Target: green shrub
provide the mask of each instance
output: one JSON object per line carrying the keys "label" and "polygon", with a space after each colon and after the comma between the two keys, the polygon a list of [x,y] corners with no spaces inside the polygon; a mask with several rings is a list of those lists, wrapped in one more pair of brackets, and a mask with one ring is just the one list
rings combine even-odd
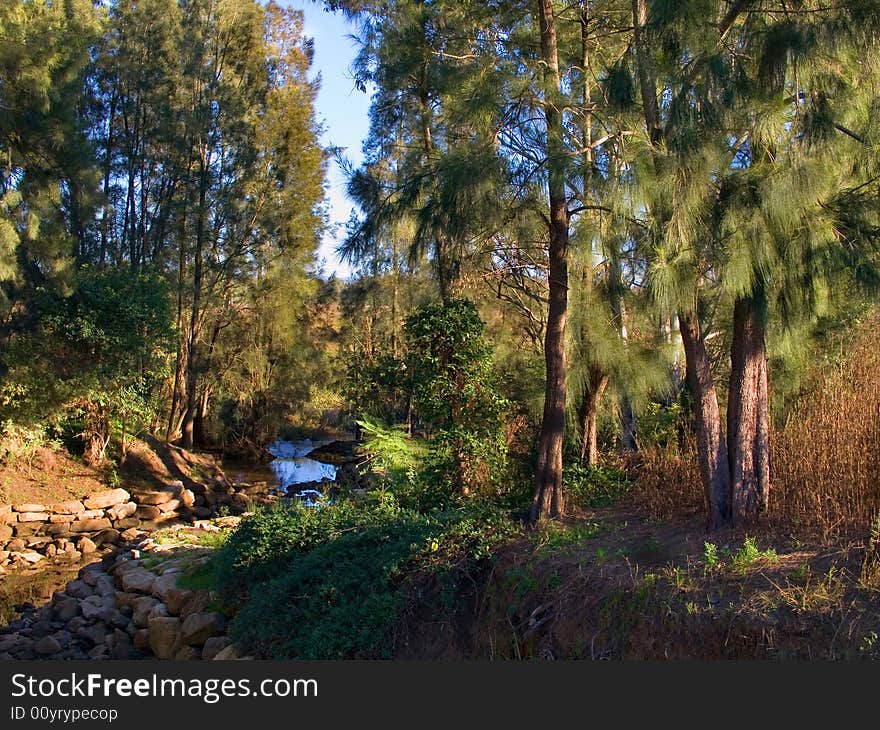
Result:
{"label": "green shrub", "polygon": [[574,463],[565,465],[563,472],[563,481],[570,503],[581,508],[595,508],[609,506],[621,498],[632,486],[623,471],[614,468],[597,466],[587,467]]}

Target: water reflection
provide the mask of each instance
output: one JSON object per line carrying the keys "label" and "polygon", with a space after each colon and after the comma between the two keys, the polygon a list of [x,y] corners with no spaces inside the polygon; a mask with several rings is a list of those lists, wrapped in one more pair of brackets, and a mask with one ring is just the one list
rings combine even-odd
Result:
{"label": "water reflection", "polygon": [[289,486],[313,482],[332,481],[336,479],[336,466],[323,463],[314,459],[306,458],[306,455],[318,448],[332,442],[328,441],[312,441],[307,439],[298,442],[277,441],[267,447],[267,451],[276,458],[269,464],[278,481],[278,487],[280,491],[287,492]]}

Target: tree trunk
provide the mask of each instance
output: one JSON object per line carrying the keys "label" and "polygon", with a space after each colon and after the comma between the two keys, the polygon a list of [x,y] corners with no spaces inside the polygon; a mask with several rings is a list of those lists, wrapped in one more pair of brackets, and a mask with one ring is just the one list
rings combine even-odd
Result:
{"label": "tree trunk", "polygon": [[597,420],[600,401],[609,381],[608,375],[594,366],[590,372],[588,392],[584,394],[579,411],[579,419],[582,429],[582,439],[580,459],[581,464],[585,466],[595,466],[598,462]]}
{"label": "tree trunk", "polygon": [[541,48],[544,65],[545,98],[544,107],[547,130],[549,218],[549,307],[545,337],[546,385],[542,424],[539,439],[534,494],[529,519],[533,523],[561,515],[564,509],[564,499],[562,487],[563,447],[567,382],[567,367],[565,345],[568,285],[567,261],[569,238],[569,216],[565,192],[565,163],[556,27],[552,0],[538,0],[538,13],[541,35]]}
{"label": "tree trunk", "polygon": [[769,418],[768,379],[764,325],[758,300],[754,296],[736,299],[735,305],[727,420],[728,454],[731,478],[732,520],[736,524],[753,520],[767,508],[770,484]]}
{"label": "tree trunk", "polygon": [[709,360],[696,314],[687,314],[679,312],[679,325],[685,352],[687,376],[692,395],[700,471],[705,492],[708,511],[707,527],[711,530],[718,529],[728,521],[730,516],[730,477],[728,466],[727,446],[724,437],[719,407]]}

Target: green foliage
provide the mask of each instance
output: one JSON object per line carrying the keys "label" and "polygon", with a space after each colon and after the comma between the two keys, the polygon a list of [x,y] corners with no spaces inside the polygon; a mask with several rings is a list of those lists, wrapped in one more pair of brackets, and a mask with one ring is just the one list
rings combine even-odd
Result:
{"label": "green foliage", "polygon": [[746,537],[742,546],[738,552],[731,556],[730,562],[730,566],[733,571],[741,574],[746,572],[756,561],[761,560],[769,562],[776,562],[778,558],[777,554],[773,548],[769,548],[763,551],[759,550],[755,538],[751,537]]}
{"label": "green foliage", "polygon": [[457,576],[490,555],[493,548],[517,530],[507,516],[488,505],[473,505],[470,509],[424,515],[400,508],[387,500],[365,509],[344,502],[314,511],[295,506],[263,510],[245,520],[216,555],[215,568],[220,594],[228,606],[238,608],[230,629],[236,644],[265,658],[339,659],[387,657],[391,655],[393,631],[406,604],[407,576],[422,570],[439,577],[454,593]]}
{"label": "green foliage", "polygon": [[465,495],[492,486],[503,475],[506,457],[503,423],[504,414],[509,405],[497,390],[490,348],[483,335],[484,325],[473,303],[466,300],[452,300],[444,303],[422,307],[407,319],[405,326],[408,349],[408,368],[412,374],[413,403],[420,420],[433,435],[433,470],[440,481],[448,481]]}
{"label": "green foliage", "polygon": [[606,507],[613,504],[626,494],[631,485],[624,472],[616,468],[597,466],[589,467],[576,463],[569,463],[564,466],[563,473],[563,483],[570,502],[582,508],[591,508]]}
{"label": "green foliage", "polygon": [[702,560],[706,571],[713,571],[719,563],[719,555],[717,546],[713,543],[707,541],[704,544],[704,551],[702,556]]}

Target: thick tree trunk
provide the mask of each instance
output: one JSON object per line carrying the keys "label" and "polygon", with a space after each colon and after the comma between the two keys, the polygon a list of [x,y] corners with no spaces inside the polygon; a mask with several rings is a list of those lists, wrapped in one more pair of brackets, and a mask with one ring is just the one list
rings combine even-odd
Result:
{"label": "thick tree trunk", "polygon": [[584,394],[578,414],[582,430],[582,439],[580,459],[582,466],[595,466],[598,462],[598,436],[597,432],[598,412],[601,399],[609,380],[608,375],[594,366],[590,372],[588,392]]}
{"label": "thick tree trunk", "polygon": [[735,305],[727,420],[728,452],[731,480],[732,519],[736,525],[752,520],[767,509],[770,485],[770,452],[768,380],[764,326],[758,302],[754,297],[738,298]]}
{"label": "thick tree trunk", "polygon": [[549,220],[549,307],[545,338],[546,385],[542,424],[539,439],[534,495],[529,517],[532,523],[560,516],[565,508],[562,486],[563,448],[567,383],[567,371],[565,334],[567,313],[568,279],[567,261],[569,238],[569,216],[565,192],[565,166],[556,27],[552,0],[538,0],[538,8],[545,87],[545,116],[547,129]]}
{"label": "thick tree trunk", "polygon": [[692,394],[700,471],[705,492],[708,511],[707,527],[711,530],[718,529],[730,519],[730,477],[728,467],[727,445],[724,438],[720,412],[709,359],[702,336],[697,315],[679,312],[679,323],[686,359],[687,378]]}

